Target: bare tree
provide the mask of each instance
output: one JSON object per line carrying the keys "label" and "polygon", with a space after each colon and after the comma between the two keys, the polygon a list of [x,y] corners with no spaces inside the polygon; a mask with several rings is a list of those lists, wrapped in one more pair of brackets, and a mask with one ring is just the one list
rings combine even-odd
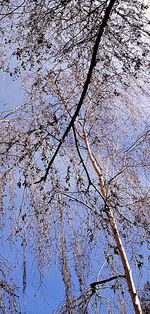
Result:
{"label": "bare tree", "polygon": [[[45,272],[55,256],[59,263],[64,284],[66,298],[65,303],[56,311],[60,313],[101,313],[101,303],[107,308],[108,313],[128,313],[130,309],[136,313],[142,313],[139,297],[132,277],[131,268],[141,270],[143,256],[141,247],[147,238],[149,202],[149,150],[148,99],[149,95],[148,84],[148,67],[149,57],[148,40],[149,36],[148,5],[141,1],[120,1],[114,0],[106,1],[68,1],[25,1],[1,1],[1,70],[9,73],[11,77],[21,76],[27,102],[19,105],[9,111],[2,111],[0,119],[1,187],[1,221],[5,222],[9,216],[10,229],[9,236],[10,242],[21,237],[23,256],[23,290],[26,290],[26,275],[27,271],[26,246],[30,246],[37,259],[40,273]],[[106,299],[105,292],[109,287],[111,303]],[[19,205],[16,198],[20,190],[21,200]],[[128,290],[131,297],[131,306],[129,304]],[[105,263],[101,272],[99,265]],[[76,288],[80,294],[75,293]]]}

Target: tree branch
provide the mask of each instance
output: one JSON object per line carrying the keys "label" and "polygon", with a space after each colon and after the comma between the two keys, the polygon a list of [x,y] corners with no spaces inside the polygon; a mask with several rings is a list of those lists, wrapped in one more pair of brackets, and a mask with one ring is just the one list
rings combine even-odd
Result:
{"label": "tree branch", "polygon": [[119,275],[113,276],[112,277],[99,281],[94,282],[90,284],[91,290],[92,290],[92,294],[94,294],[96,291],[96,286],[102,284],[106,283],[113,280],[120,278],[125,278],[125,275],[121,275],[123,274]]}
{"label": "tree branch", "polygon": [[44,176],[42,177],[37,181],[34,183],[39,183],[43,181],[46,181],[49,171],[61,147],[70,130],[74,123],[79,113],[81,108],[88,89],[90,83],[94,68],[96,65],[96,59],[100,42],[104,32],[104,30],[106,26],[110,16],[111,11],[116,1],[117,0],[110,0],[109,4],[106,9],[105,12],[102,22],[99,29],[98,33],[93,49],[90,65],[88,72],[83,88],[80,99],[78,103],[74,114],[63,135],[50,161],[45,172]]}
{"label": "tree branch", "polygon": [[8,16],[11,15],[17,10],[23,6],[26,1],[27,0],[24,0],[21,4],[16,7],[11,11],[10,11],[3,16],[2,17],[0,20],[1,21]]}
{"label": "tree branch", "polygon": [[83,159],[78,146],[78,140],[76,134],[75,126],[74,125],[72,126],[73,130],[75,143],[78,154],[82,164],[87,176],[89,184],[88,182],[88,184],[87,191],[89,188],[91,184],[92,186],[92,182],[89,174]]}

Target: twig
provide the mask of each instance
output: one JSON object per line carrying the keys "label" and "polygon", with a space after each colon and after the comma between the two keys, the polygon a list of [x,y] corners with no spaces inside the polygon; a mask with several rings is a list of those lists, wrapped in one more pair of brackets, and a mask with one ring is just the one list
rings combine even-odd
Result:
{"label": "twig", "polygon": [[16,7],[11,11],[10,11],[3,16],[0,20],[1,21],[8,16],[12,14],[21,7],[23,6],[26,1],[27,0],[24,0],[21,4]]}

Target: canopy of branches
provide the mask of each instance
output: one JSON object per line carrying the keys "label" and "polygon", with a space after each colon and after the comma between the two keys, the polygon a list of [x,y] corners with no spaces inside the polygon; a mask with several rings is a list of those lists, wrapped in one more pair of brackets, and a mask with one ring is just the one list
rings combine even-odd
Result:
{"label": "canopy of branches", "polygon": [[[18,103],[9,110],[1,104],[0,117],[0,150],[1,162],[0,201],[0,218],[2,241],[21,244],[23,260],[23,290],[26,291],[28,267],[26,259],[26,252],[29,248],[36,260],[41,277],[48,272],[50,265],[56,262],[61,273],[65,292],[65,303],[58,309],[58,313],[123,313],[133,313],[124,278],[124,267],[121,263],[118,247],[112,234],[112,228],[107,211],[109,207],[116,222],[131,264],[139,276],[145,274],[143,254],[148,235],[148,213],[150,205],[149,185],[150,175],[150,152],[149,145],[150,135],[149,124],[150,108],[148,104],[149,94],[149,24],[148,19],[150,12],[148,1],[134,0],[113,1],[99,0],[68,0],[64,1],[60,0],[26,0],[22,1],[4,0],[0,2],[0,64],[1,74],[6,73],[14,80],[19,78],[26,98],[25,103]],[[1,311],[5,314],[10,305],[13,313],[19,313],[15,288],[14,283],[9,282],[9,270],[3,256],[0,262]],[[108,295],[105,291],[105,283],[100,296],[99,292],[100,284],[92,290],[90,284],[94,281],[108,278],[115,277],[113,283],[108,281],[111,304],[107,299]],[[90,160],[88,146],[93,156]]]}

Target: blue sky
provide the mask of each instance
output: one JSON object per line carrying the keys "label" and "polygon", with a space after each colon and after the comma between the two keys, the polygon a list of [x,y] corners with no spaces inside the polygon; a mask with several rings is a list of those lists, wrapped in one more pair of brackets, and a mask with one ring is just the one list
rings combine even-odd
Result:
{"label": "blue sky", "polygon": [[[50,265],[49,269],[45,275],[41,286],[39,275],[36,263],[33,262],[33,257],[28,249],[27,258],[27,281],[28,281],[26,294],[25,296],[21,293],[20,299],[22,306],[26,303],[26,314],[48,314],[53,312],[60,303],[64,299],[63,284],[60,280],[60,272],[56,268],[54,264]],[[6,73],[0,73],[0,97],[1,101],[0,106],[0,112],[11,110],[25,102],[25,96],[22,88],[20,79],[14,80]],[[6,225],[3,232],[4,233],[4,244],[0,250],[0,256],[4,256],[13,266],[15,265],[17,266],[13,267],[12,278],[15,278],[14,282],[19,289],[19,293],[22,289],[22,251],[21,242],[18,240],[15,244],[10,245],[7,238],[8,229]],[[18,200],[22,197],[18,195]]]}
{"label": "blue sky", "polygon": [[[36,264],[34,261],[34,257],[31,257],[31,254],[28,248],[27,253],[27,288],[25,297],[21,292],[20,295],[20,300],[23,308],[26,302],[26,314],[51,314],[56,308],[64,298],[64,286],[61,279],[60,273],[57,267],[53,263],[48,269],[43,280],[43,285],[41,286],[39,275]],[[7,74],[0,73],[0,87],[1,111],[5,111],[13,109],[16,106],[18,106],[24,103],[26,99],[24,93],[22,88],[21,90],[21,83],[20,79],[14,80]],[[22,251],[21,242],[18,240],[15,245],[10,247],[7,239],[4,245],[5,246],[1,247],[0,255],[5,256],[12,264],[17,266],[13,269],[13,274],[14,280],[20,291],[21,291],[22,287]],[[148,260],[145,255],[145,263],[144,280],[147,280],[148,274],[147,267],[148,269]],[[6,225],[4,238],[7,238],[7,227]],[[143,248],[143,254],[145,249]],[[104,310],[102,314],[105,314]]]}

